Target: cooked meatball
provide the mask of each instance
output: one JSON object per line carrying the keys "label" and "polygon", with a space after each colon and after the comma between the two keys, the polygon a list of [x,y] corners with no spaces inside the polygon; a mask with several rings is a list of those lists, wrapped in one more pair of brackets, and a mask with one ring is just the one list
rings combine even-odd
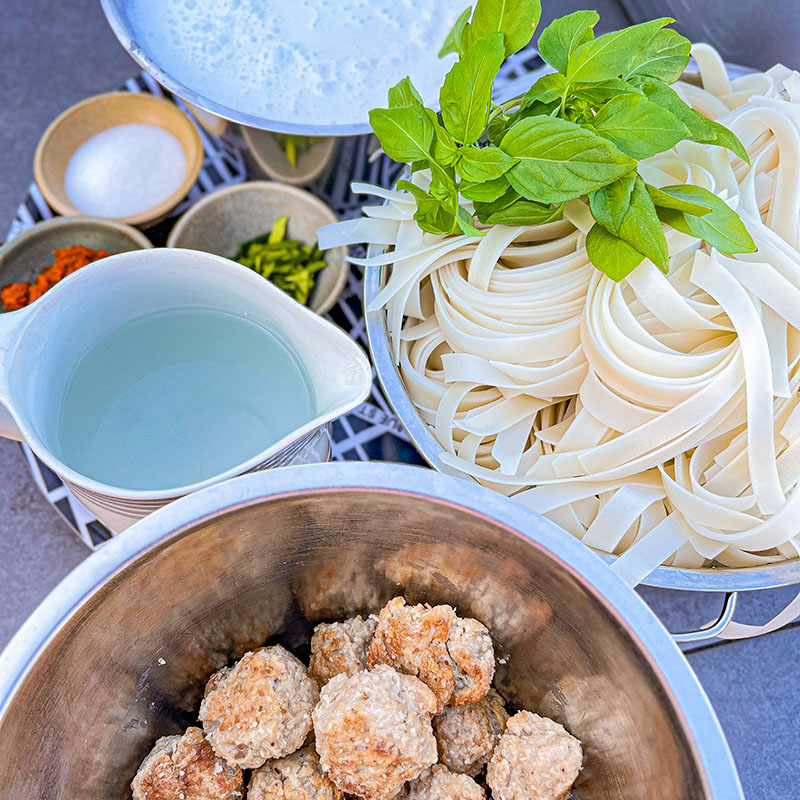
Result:
{"label": "cooked meatball", "polygon": [[465,706],[476,702],[486,695],[491,686],[495,668],[494,650],[491,638],[486,627],[476,619],[456,617],[447,642],[447,647],[453,663],[455,686],[450,702],[453,706]]}
{"label": "cooked meatball", "polygon": [[452,772],[442,764],[437,764],[422,773],[417,779],[410,782],[407,789],[406,800],[484,800],[485,796],[484,789],[469,776]]}
{"label": "cooked meatball", "polygon": [[224,669],[212,676],[208,683],[199,716],[209,741],[217,755],[242,768],[257,768],[270,758],[279,758],[293,752],[302,746],[311,727],[311,712],[318,699],[318,688],[315,681],[307,675],[304,665],[281,646],[261,648],[245,654],[233,667]]}
{"label": "cooked meatball", "polygon": [[487,782],[491,789],[494,800],[565,800],[581,768],[582,758],[582,744],[567,732],[562,726],[550,719],[527,711],[522,711],[511,717],[503,734],[489,762],[487,770]]}
{"label": "cooked meatball", "polygon": [[342,800],[342,794],[329,778],[323,774],[317,754],[312,744],[284,758],[269,761],[253,772],[248,788],[247,796],[249,800]]}
{"label": "cooked meatball", "polygon": [[437,699],[437,713],[441,713],[446,704],[465,705],[476,701],[485,695],[490,687],[495,665],[492,642],[487,629],[478,620],[459,619],[451,606],[406,605],[404,598],[396,597],[381,610],[376,631],[368,655],[368,667],[384,662],[401,672],[418,677],[432,690]]}
{"label": "cooked meatball", "polygon": [[139,768],[131,784],[133,800],[239,800],[243,797],[244,787],[241,770],[216,757],[212,748],[199,728],[191,727],[182,735],[167,736],[159,739]]}
{"label": "cooked meatball", "polygon": [[369,800],[391,800],[408,780],[413,779],[437,760],[436,741],[432,731],[431,720],[437,705],[435,697],[428,687],[415,677],[399,673],[384,664],[370,671],[362,671],[350,676],[338,674],[321,690],[319,703],[313,713],[316,747],[322,767],[340,790],[358,795]]}
{"label": "cooked meatball", "polygon": [[454,772],[474,776],[480,773],[490,757],[505,729],[508,716],[505,710],[503,698],[493,689],[485,697],[473,704],[461,707],[447,706],[441,715],[433,719],[433,727],[437,740],[439,760]]}
{"label": "cooked meatball", "polygon": [[322,624],[317,625],[311,639],[311,653],[309,674],[316,679],[319,685],[323,686],[334,676],[341,673],[351,675],[366,668],[368,650],[377,626],[377,618],[373,615],[364,620],[360,615],[340,623]]}

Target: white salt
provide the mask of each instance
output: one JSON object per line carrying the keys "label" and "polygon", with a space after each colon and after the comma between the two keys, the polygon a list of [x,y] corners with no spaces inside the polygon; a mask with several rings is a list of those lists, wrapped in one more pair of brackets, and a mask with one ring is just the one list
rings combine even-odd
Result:
{"label": "white salt", "polygon": [[160,127],[144,124],[124,124],[106,130],[90,138],[77,149],[70,159],[65,174],[65,190],[72,204],[82,213],[104,217],[124,217],[144,212],[158,205],[179,189],[186,172],[186,157],[182,146],[176,137]]}
{"label": "white salt", "polygon": [[387,89],[409,74],[426,103],[438,105],[438,89],[455,56],[437,59],[438,52],[451,25],[467,4],[467,0],[234,0],[124,0],[124,13],[134,38],[147,57],[184,86],[228,108],[267,119],[302,124],[343,125],[367,122],[369,108],[385,106]]}

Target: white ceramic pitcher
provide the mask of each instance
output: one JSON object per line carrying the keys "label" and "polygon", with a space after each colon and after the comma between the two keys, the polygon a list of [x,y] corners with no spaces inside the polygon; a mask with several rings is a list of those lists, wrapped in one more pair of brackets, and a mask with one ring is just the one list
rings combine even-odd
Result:
{"label": "white ceramic pitcher", "polygon": [[[369,362],[361,348],[340,329],[308,310],[256,273],[225,258],[201,252],[169,248],[143,250],[113,255],[73,273],[28,307],[0,315],[0,435],[27,442],[39,458],[59,475],[72,492],[111,529],[117,532],[178,497],[242,473],[293,463],[328,460],[330,449],[327,423],[358,405],[368,394],[372,383]],[[301,362],[315,396],[317,415],[299,428],[245,462],[201,482],[168,490],[130,490],[103,484],[77,472],[59,458],[56,440],[60,407],[68,381],[78,360],[90,347],[126,323],[144,315],[181,307],[210,309],[244,317],[282,335]]]}

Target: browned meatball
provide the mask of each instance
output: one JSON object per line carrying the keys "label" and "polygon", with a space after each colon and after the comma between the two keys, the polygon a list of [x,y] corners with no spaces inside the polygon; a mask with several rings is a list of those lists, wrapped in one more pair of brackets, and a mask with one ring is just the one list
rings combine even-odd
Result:
{"label": "browned meatball", "polygon": [[493,646],[487,629],[476,620],[458,618],[451,606],[406,605],[404,598],[396,597],[381,610],[376,631],[368,655],[368,667],[384,662],[401,672],[418,677],[433,691],[437,699],[437,714],[446,704],[465,705],[475,702],[488,692],[495,669]]}
{"label": "browned meatball", "polygon": [[309,669],[309,674],[316,679],[319,685],[323,686],[334,676],[341,673],[351,675],[366,668],[368,650],[377,626],[377,618],[373,615],[364,620],[360,615],[343,622],[317,625],[311,639],[311,655]]}
{"label": "browned meatball", "polygon": [[362,671],[350,676],[338,674],[321,690],[319,703],[313,713],[316,746],[322,767],[340,790],[372,800],[389,800],[395,796],[406,781],[418,777],[421,772],[437,760],[436,741],[432,731],[431,719],[436,709],[436,698],[426,685],[412,676],[401,674],[384,664],[371,671]]}
{"label": "browned meatball", "polygon": [[209,741],[218,755],[230,763],[245,768],[257,768],[270,758],[279,758],[293,752],[302,746],[311,727],[311,712],[318,699],[318,688],[315,681],[307,675],[303,664],[280,645],[258,649],[244,655],[233,667],[221,670],[209,680],[199,716]]}
{"label": "browned meatball", "polygon": [[342,800],[342,793],[322,771],[317,753],[312,744],[284,758],[269,761],[253,772],[248,788],[247,796],[248,800]]}
{"label": "browned meatball", "polygon": [[475,703],[463,707],[447,706],[441,715],[433,720],[434,732],[436,736],[440,761],[454,772],[474,776],[480,773],[491,755],[505,729],[508,718],[502,697],[493,689],[486,696]]}
{"label": "browned meatball", "polygon": [[495,669],[495,662],[493,644],[487,628],[476,619],[456,617],[447,642],[448,651],[453,662],[455,685],[450,703],[455,706],[465,706],[476,702],[486,695],[490,689]]}
{"label": "browned meatball", "polygon": [[491,789],[494,800],[565,800],[581,768],[582,760],[582,744],[555,721],[527,711],[521,711],[508,720],[506,729],[492,756],[487,769],[487,782]]}
{"label": "browned meatball", "polygon": [[484,800],[485,796],[484,789],[469,776],[452,772],[444,764],[437,764],[421,774],[419,778],[410,782],[407,787],[406,800]]}
{"label": "browned meatball", "polygon": [[167,736],[159,739],[139,768],[131,784],[133,800],[239,800],[243,797],[244,787],[241,770],[216,757],[212,748],[199,728],[191,727],[182,735]]}

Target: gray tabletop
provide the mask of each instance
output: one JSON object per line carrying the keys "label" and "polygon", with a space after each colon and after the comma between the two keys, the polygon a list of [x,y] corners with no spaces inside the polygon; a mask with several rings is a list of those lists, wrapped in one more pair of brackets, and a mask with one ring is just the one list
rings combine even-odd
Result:
{"label": "gray tabletop", "polygon": [[[4,0],[0,42],[0,227],[4,232],[31,179],[32,156],[40,134],[56,114],[86,96],[115,88],[138,69],[118,45],[106,24],[98,0],[71,0],[57,4],[49,0]],[[796,797],[796,738],[800,730],[800,673],[800,631],[791,627],[755,640],[699,646],[686,654],[716,709],[734,753],[748,800]],[[0,648],[53,586],[89,553],[38,492],[17,445],[0,439]],[[672,631],[694,628],[714,616],[720,605],[718,597],[645,589],[641,593]],[[615,0],[542,0],[546,10],[562,14],[579,7],[600,8],[603,29],[619,27],[629,21]],[[791,590],[778,590],[743,598],[738,616],[745,622],[766,621],[794,594]],[[792,5],[796,32],[800,6],[795,0],[775,0],[774,6]],[[683,31],[692,37],[692,26],[684,20]],[[750,0],[737,0],[733,5],[751,5]]]}

